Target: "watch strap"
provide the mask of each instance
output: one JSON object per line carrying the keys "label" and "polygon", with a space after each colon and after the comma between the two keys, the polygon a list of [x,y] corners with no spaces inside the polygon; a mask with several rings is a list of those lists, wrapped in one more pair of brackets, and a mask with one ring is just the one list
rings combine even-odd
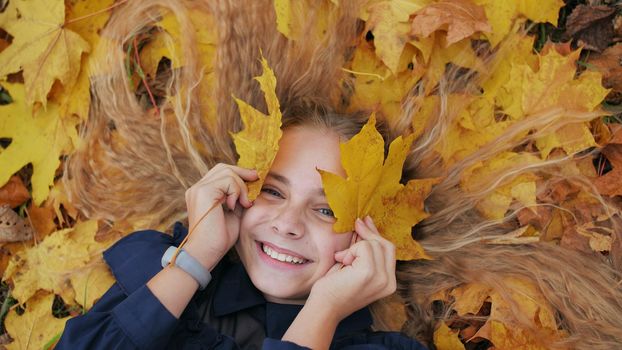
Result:
{"label": "watch strap", "polygon": [[[176,259],[175,265],[193,277],[199,284],[199,289],[202,290],[205,288],[212,278],[210,272],[193,257],[182,248]],[[174,254],[177,249],[175,246],[170,246],[165,252],[162,257],[161,264],[162,262],[162,267],[166,267],[171,261]]]}

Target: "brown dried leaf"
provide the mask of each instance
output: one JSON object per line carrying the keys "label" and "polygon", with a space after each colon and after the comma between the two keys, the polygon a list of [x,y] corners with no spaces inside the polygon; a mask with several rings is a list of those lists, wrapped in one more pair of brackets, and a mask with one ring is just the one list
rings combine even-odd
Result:
{"label": "brown dried leaf", "polygon": [[612,245],[612,237],[607,235],[603,235],[598,233],[593,232],[591,237],[589,239],[589,244],[590,248],[596,252],[610,252]]}
{"label": "brown dried leaf", "polygon": [[12,208],[16,207],[20,205],[30,198],[30,194],[19,176],[13,175],[5,185],[0,188],[0,205],[7,204]]}
{"label": "brown dried leaf", "polygon": [[622,195],[622,172],[622,145],[618,144],[608,144],[601,152],[609,161],[614,169],[592,181],[600,194],[610,196]]}
{"label": "brown dried leaf", "polygon": [[606,49],[600,54],[596,54],[590,55],[588,62],[591,66],[598,70],[603,76],[603,86],[607,88],[611,88],[612,90],[609,95],[608,100],[610,100],[614,97],[611,95],[622,95],[622,66],[620,63],[620,57],[622,57],[622,43],[619,43]]}
{"label": "brown dried leaf", "polygon": [[589,238],[584,235],[580,234],[575,228],[570,226],[565,228],[563,235],[560,242],[560,246],[576,251],[591,254],[592,250],[589,245]]}
{"label": "brown dried leaf", "polygon": [[0,243],[15,242],[23,241],[31,239],[33,236],[33,230],[27,222],[11,209],[10,205],[2,205],[0,208]]}
{"label": "brown dried leaf", "polygon": [[47,206],[39,207],[31,203],[28,209],[28,214],[31,223],[34,230],[37,234],[37,239],[40,240],[44,237],[56,230],[56,225],[54,221],[55,215],[53,208],[51,206]]}
{"label": "brown dried leaf", "polygon": [[579,4],[573,11],[567,19],[566,24],[566,31],[565,35],[569,38],[577,40],[578,44],[586,49],[600,52],[608,47],[612,40],[614,33],[613,22],[612,20],[616,13],[615,8],[607,6],[591,6]]}
{"label": "brown dried leaf", "polygon": [[429,5],[415,13],[412,23],[411,34],[423,37],[427,37],[436,30],[447,30],[447,35],[446,41],[448,46],[472,35],[477,32],[490,32],[492,29],[488,22],[483,7],[478,6],[467,0],[447,0]]}

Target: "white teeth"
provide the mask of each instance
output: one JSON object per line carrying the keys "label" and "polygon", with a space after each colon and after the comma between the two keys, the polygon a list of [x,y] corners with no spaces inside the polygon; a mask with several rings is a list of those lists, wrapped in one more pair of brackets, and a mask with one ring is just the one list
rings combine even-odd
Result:
{"label": "white teeth", "polygon": [[276,260],[296,264],[301,264],[305,262],[305,260],[297,257],[295,257],[281,253],[279,253],[273,250],[267,246],[262,244],[262,249],[266,254],[267,255]]}

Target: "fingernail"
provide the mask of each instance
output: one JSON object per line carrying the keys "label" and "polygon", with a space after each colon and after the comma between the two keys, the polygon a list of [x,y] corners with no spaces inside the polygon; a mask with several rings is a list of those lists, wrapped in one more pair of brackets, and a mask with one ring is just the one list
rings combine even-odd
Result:
{"label": "fingernail", "polygon": [[361,225],[363,223],[361,219],[359,218],[357,218],[355,222],[355,224]]}

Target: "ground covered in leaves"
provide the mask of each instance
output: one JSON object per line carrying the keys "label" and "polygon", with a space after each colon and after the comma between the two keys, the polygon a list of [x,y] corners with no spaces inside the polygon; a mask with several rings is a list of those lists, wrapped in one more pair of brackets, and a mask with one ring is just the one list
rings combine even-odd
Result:
{"label": "ground covered in leaves", "polygon": [[[425,92],[417,118],[409,126],[410,136],[396,142],[407,149],[420,135],[440,98],[432,93],[448,66],[481,73],[491,63],[501,68],[482,84],[482,95],[450,95],[451,105],[466,107],[449,132],[448,142],[434,148],[448,167],[462,160],[518,122],[558,107],[594,114],[592,121],[569,123],[552,133],[543,133],[534,143],[497,155],[468,169],[459,184],[465,192],[478,188],[480,181],[517,164],[531,165],[560,156],[587,154],[596,149],[594,157],[578,159],[568,172],[588,176],[597,192],[620,209],[622,162],[622,11],[615,1],[496,1],[492,0],[420,1],[373,1],[360,16],[366,30],[344,70],[352,74],[353,87],[347,100],[349,110],[373,109],[395,124],[406,94],[420,81],[427,82],[420,88]],[[88,119],[90,104],[89,60],[102,56],[99,32],[107,24],[111,13],[127,1],[31,0],[0,0],[0,252],[0,270],[3,276],[0,288],[1,347],[20,349],[51,347],[58,338],[66,320],[88,310],[113,281],[99,254],[118,237],[102,231],[103,224],[85,216],[67,198],[62,182],[64,158],[80,145],[77,128]],[[496,243],[509,245],[549,240],[578,251],[617,259],[621,249],[609,226],[598,224],[610,218],[597,214],[593,198],[564,181],[545,189],[541,177],[525,173],[500,186],[480,201],[477,208],[487,219],[501,219],[515,209],[520,229]],[[518,310],[555,339],[564,338],[552,308],[534,285],[521,279],[504,278],[503,283],[522,292],[507,296],[484,284],[468,284],[442,292],[432,301],[438,305],[453,303],[452,319],[435,324],[434,343],[438,349],[480,349],[547,348],[542,339],[533,339],[525,329],[516,326],[511,303],[518,304]],[[151,27],[124,47],[125,67],[138,101],[155,116],[167,98],[161,83],[184,64],[167,43],[165,37],[180,38],[180,30],[172,15],[164,13]],[[294,41],[299,32],[288,14],[294,8],[288,1],[275,1],[279,31]],[[197,31],[206,65],[211,65],[216,35],[203,29]],[[409,240],[398,243],[403,260],[427,257],[417,242]],[[501,42],[512,48],[512,55],[499,55],[499,62],[483,61],[477,52],[495,49]],[[403,232],[425,217],[422,202],[416,202],[417,215],[396,226]],[[325,174],[328,199],[348,182]],[[413,199],[415,190],[393,181],[390,191]],[[206,101],[200,106],[208,117],[213,114],[213,101]],[[210,21],[208,14],[192,13],[192,21]],[[340,215],[356,217],[362,213],[336,210]],[[208,71],[201,83],[209,88],[212,78]],[[439,180],[425,179],[426,192]],[[525,25],[527,36],[514,29],[515,24]],[[135,228],[138,222],[127,222],[116,227]],[[369,200],[385,204],[382,199],[371,196]],[[327,0],[325,7],[337,6]]]}

